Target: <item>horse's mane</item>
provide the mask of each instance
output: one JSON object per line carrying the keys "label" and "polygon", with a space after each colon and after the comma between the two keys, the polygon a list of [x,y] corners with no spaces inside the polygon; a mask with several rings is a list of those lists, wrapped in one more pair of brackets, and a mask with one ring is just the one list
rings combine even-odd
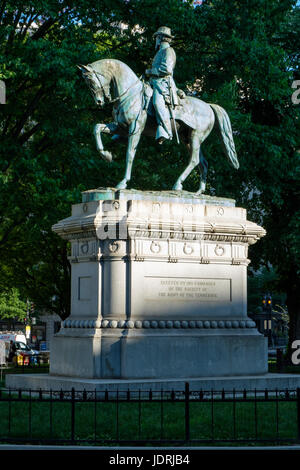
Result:
{"label": "horse's mane", "polygon": [[126,73],[128,77],[129,76],[132,75],[132,79],[133,78],[137,79],[137,75],[134,73],[130,67],[121,61],[116,59],[101,59],[99,60],[89,64],[95,71],[104,75],[104,76],[108,73],[109,73],[113,74],[114,72],[121,73],[122,71]]}

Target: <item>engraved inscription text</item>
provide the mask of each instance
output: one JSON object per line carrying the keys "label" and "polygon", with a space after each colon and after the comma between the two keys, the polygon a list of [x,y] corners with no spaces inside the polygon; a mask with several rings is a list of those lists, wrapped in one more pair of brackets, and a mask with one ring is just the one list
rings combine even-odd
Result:
{"label": "engraved inscription text", "polygon": [[182,300],[186,302],[189,301],[202,301],[207,302],[211,301],[216,302],[225,301],[231,301],[231,279],[210,279],[188,278],[178,278],[146,277],[145,280],[145,299],[150,300],[165,300],[170,301],[174,300],[178,301]]}

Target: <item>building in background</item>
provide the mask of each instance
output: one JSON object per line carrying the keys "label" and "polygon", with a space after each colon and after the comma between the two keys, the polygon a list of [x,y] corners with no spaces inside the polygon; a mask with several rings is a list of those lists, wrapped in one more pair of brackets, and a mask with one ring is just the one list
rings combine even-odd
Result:
{"label": "building in background", "polygon": [[61,320],[59,316],[55,314],[45,314],[41,316],[38,321],[36,325],[32,326],[32,334],[31,339],[35,335],[39,348],[41,344],[41,341],[46,343],[45,348],[47,350],[51,350],[51,345],[54,334],[60,330],[61,324]]}

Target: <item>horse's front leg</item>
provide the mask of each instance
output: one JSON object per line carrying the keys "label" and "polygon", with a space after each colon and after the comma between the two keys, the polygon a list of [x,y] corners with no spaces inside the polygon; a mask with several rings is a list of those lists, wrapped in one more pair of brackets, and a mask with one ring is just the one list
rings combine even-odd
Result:
{"label": "horse's front leg", "polygon": [[113,156],[111,152],[104,150],[104,149],[101,137],[101,132],[108,134],[115,134],[118,128],[118,127],[116,123],[103,124],[99,123],[101,124],[96,124],[94,128],[94,133],[96,141],[97,150],[98,150],[100,154],[106,161],[111,162],[113,158]]}
{"label": "horse's front leg", "polygon": [[136,151],[137,146],[139,142],[143,129],[143,127],[139,127],[135,129],[132,125],[129,130],[129,134],[127,150],[126,157],[126,165],[125,176],[123,180],[115,187],[118,189],[125,189],[127,186],[127,182],[131,179],[131,175],[132,167]]}

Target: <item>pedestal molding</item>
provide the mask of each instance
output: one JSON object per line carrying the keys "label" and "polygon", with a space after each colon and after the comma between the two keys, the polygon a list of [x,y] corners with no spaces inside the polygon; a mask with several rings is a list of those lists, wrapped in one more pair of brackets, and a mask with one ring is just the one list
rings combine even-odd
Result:
{"label": "pedestal molding", "polygon": [[169,329],[174,328],[185,328],[183,329],[191,328],[206,329],[210,328],[215,329],[222,329],[226,328],[233,329],[256,328],[255,322],[249,319],[237,320],[180,320],[123,320],[83,320],[77,319],[79,320],[66,320],[62,323],[64,328],[97,328],[105,329],[112,328],[125,329],[158,328],[165,328]]}

